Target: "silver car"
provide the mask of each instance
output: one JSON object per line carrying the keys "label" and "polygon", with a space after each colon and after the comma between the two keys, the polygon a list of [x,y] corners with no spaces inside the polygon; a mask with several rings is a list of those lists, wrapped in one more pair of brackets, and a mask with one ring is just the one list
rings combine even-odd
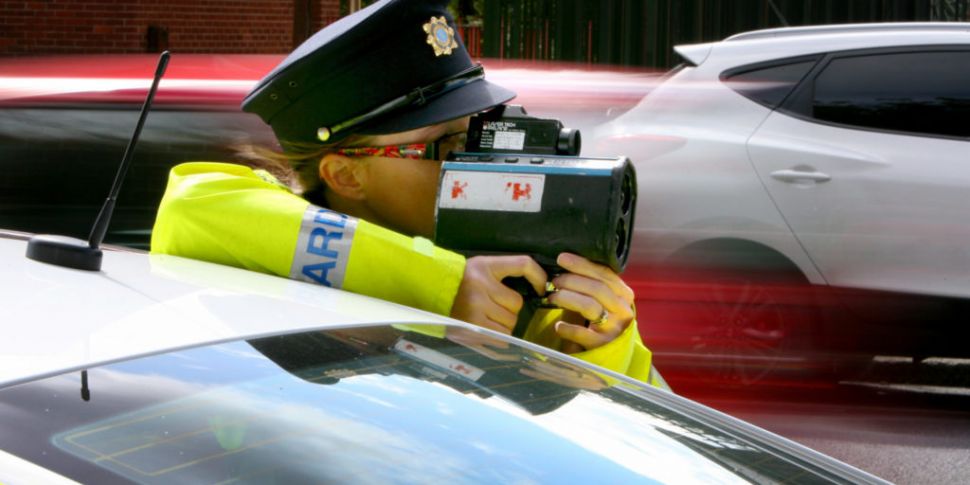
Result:
{"label": "silver car", "polygon": [[[667,305],[656,312],[654,329],[691,324],[695,344],[687,358],[695,361],[699,352],[744,354],[747,362],[760,356],[774,359],[773,365],[790,365],[779,360],[791,350],[906,355],[970,355],[966,342],[970,329],[965,323],[970,290],[970,23],[901,23],[784,28],[742,33],[719,42],[676,47],[685,63],[667,75],[636,107],[600,127],[586,144],[585,155],[628,155],[637,165],[640,194],[631,262],[633,273],[662,284],[653,287],[665,296],[652,297],[648,286],[639,289],[643,298]],[[682,298],[668,295],[677,282],[695,286]],[[663,310],[681,299],[693,312]]]}

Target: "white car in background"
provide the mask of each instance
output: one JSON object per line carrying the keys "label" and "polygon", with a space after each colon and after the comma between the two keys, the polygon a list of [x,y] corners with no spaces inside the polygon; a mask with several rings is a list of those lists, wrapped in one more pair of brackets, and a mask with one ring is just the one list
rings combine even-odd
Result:
{"label": "white car in background", "polygon": [[[645,267],[665,283],[690,276],[709,283],[707,301],[720,307],[709,320],[717,338],[730,341],[746,333],[752,346],[774,355],[781,339],[799,339],[804,348],[819,349],[820,340],[869,353],[912,355],[970,355],[967,303],[970,298],[970,23],[896,23],[783,28],[742,33],[719,42],[676,47],[685,63],[668,74],[637,106],[598,128],[585,145],[584,155],[627,155],[637,164],[639,191],[636,226],[630,262],[636,274]],[[809,320],[818,323],[828,307],[855,309],[828,323],[821,333],[802,324]],[[811,282],[811,293],[771,292],[779,283]],[[898,303],[911,295],[933,297],[916,299],[916,311],[901,309]],[[720,279],[735,281],[734,287],[713,285]],[[831,288],[866,290],[861,292],[824,292]],[[681,311],[680,320],[693,318]]]}

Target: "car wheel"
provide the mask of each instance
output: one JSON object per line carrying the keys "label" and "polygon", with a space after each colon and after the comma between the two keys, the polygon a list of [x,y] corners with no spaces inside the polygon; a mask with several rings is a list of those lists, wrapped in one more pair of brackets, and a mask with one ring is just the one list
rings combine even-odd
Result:
{"label": "car wheel", "polygon": [[713,241],[708,244],[695,246],[670,259],[663,267],[644,271],[645,278],[638,289],[641,333],[654,352],[658,367],[670,374],[672,385],[677,381],[706,386],[711,385],[745,386],[790,377],[803,378],[825,365],[818,358],[819,312],[816,307],[815,289],[788,259],[764,246],[736,241]]}
{"label": "car wheel", "polygon": [[803,373],[813,366],[810,357],[815,345],[815,312],[812,306],[810,287],[791,275],[778,275],[768,278],[745,275],[744,271],[720,271],[709,276],[710,281],[697,284],[697,303],[702,309],[701,320],[695,324],[696,332],[690,340],[692,354],[707,354],[708,365],[697,369],[720,383],[750,385],[796,373]]}

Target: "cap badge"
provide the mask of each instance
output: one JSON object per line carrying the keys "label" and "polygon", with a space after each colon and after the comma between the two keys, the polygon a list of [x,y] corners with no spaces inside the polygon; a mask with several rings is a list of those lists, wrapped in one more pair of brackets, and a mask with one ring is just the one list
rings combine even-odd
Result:
{"label": "cap badge", "polygon": [[454,49],[458,49],[458,45],[454,38],[454,30],[448,26],[447,22],[444,16],[436,18],[432,17],[429,22],[423,25],[423,30],[428,34],[427,43],[433,47],[436,56],[446,55],[450,55]]}

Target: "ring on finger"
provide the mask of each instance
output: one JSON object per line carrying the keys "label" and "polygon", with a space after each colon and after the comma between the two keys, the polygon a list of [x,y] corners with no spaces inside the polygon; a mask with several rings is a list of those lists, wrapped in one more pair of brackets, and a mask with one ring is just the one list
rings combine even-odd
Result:
{"label": "ring on finger", "polygon": [[596,320],[592,320],[591,323],[594,325],[601,325],[607,322],[609,315],[608,311],[604,309]]}

